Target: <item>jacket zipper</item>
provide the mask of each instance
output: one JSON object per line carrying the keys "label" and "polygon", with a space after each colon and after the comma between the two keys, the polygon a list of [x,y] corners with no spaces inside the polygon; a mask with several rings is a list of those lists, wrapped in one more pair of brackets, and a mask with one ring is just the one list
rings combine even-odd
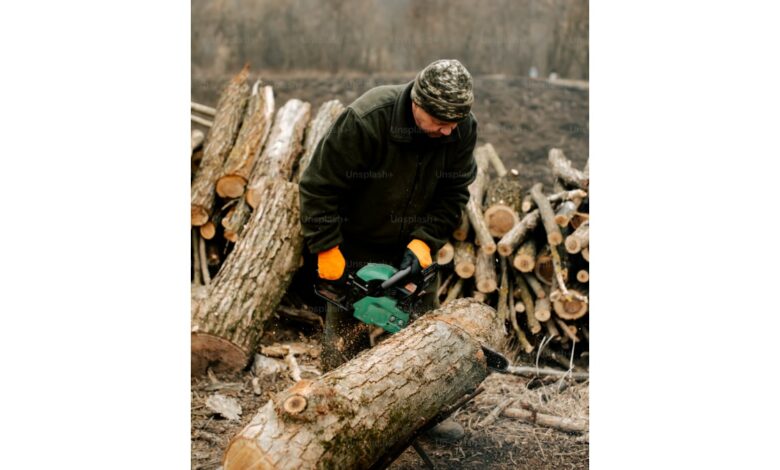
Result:
{"label": "jacket zipper", "polygon": [[411,191],[402,214],[402,220],[401,229],[398,238],[398,242],[399,244],[403,243],[402,239],[406,226],[406,220],[408,209],[410,205],[416,190],[416,186],[419,178],[420,168],[422,163],[422,159],[418,153],[417,156],[417,161],[415,169],[415,174]]}

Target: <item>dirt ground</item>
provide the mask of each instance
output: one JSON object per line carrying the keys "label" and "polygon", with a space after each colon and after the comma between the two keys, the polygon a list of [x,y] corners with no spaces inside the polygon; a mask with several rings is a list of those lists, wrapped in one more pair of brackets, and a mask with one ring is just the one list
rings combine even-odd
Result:
{"label": "dirt ground", "polygon": [[[573,435],[499,416],[492,424],[484,426],[480,423],[498,404],[508,398],[536,406],[540,411],[559,416],[588,419],[588,383],[576,384],[560,392],[548,392],[550,387],[536,388],[530,379],[493,374],[484,381],[485,391],[458,411],[453,417],[467,429],[465,438],[453,446],[421,439],[423,447],[438,468],[489,469],[533,469],[588,468],[588,435]],[[508,168],[518,168],[524,187],[541,180],[549,190],[552,180],[547,163],[547,152],[552,147],[560,147],[578,168],[582,168],[588,157],[588,91],[551,85],[546,82],[522,77],[475,76],[476,103],[473,110],[479,122],[478,144],[492,143]],[[275,393],[291,385],[292,381],[285,372],[260,381],[261,395],[254,394],[252,385],[253,373],[249,371],[234,375],[193,379],[191,383],[192,469],[219,469],[224,450],[228,442]],[[292,97],[310,101],[314,110],[325,101],[336,98],[347,105],[369,88],[380,84],[405,83],[414,75],[327,77],[311,74],[300,74],[296,76],[267,76],[263,80],[274,87],[278,107]],[[237,398],[243,410],[240,421],[229,421],[214,415],[205,405],[206,398],[216,392]],[[192,97],[195,101],[214,106],[225,79],[199,80],[193,77]],[[307,341],[319,345],[319,331],[311,330],[305,335],[288,328],[278,328],[267,333],[262,342],[267,345],[277,341]],[[390,468],[397,470],[425,468],[421,459],[413,450],[408,449]],[[301,365],[319,369],[319,358],[301,358]]]}

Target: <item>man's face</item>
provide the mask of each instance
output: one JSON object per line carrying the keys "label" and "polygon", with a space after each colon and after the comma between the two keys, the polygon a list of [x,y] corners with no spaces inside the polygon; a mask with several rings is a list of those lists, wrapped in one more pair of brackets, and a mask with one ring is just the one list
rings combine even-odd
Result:
{"label": "man's face", "polygon": [[450,135],[457,125],[457,122],[447,122],[439,120],[429,114],[414,102],[412,102],[412,109],[414,118],[417,126],[430,138],[437,138]]}

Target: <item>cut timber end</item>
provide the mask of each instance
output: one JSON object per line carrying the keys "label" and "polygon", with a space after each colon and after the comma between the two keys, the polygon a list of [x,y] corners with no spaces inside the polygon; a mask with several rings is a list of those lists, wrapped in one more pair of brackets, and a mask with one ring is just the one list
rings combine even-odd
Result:
{"label": "cut timber end", "polygon": [[489,232],[493,237],[502,237],[508,232],[519,222],[519,218],[515,210],[508,206],[503,204],[494,204],[485,211],[484,216]]}
{"label": "cut timber end", "polygon": [[454,254],[454,248],[451,243],[447,242],[446,244],[441,247],[437,253],[437,264],[442,266],[448,264],[453,260]]}
{"label": "cut timber end", "polygon": [[479,292],[486,294],[494,292],[497,288],[497,283],[495,279],[485,279],[477,281],[477,288]]}
{"label": "cut timber end", "polygon": [[285,412],[289,414],[296,415],[302,412],[306,409],[307,405],[307,400],[303,396],[297,395],[293,395],[285,400],[283,406]]}
{"label": "cut timber end", "polygon": [[581,251],[581,245],[580,240],[576,237],[570,236],[566,238],[565,245],[566,251],[571,254],[575,254]]}
{"label": "cut timber end", "polygon": [[559,233],[549,233],[547,237],[547,241],[551,246],[555,246],[559,245],[563,242],[563,238],[561,234]]}
{"label": "cut timber end", "polygon": [[545,298],[546,299],[538,299],[535,306],[534,316],[537,320],[541,322],[545,322],[549,320],[551,316],[551,308],[549,299]]}
{"label": "cut timber end", "polygon": [[216,225],[211,221],[209,221],[199,227],[200,234],[204,239],[209,240],[213,239],[216,233]]}
{"label": "cut timber end", "polygon": [[466,279],[470,278],[474,275],[475,269],[474,264],[464,262],[460,264],[455,267],[456,274],[462,279]]}
{"label": "cut timber end", "polygon": [[207,211],[200,206],[192,205],[191,208],[191,226],[201,226],[209,221],[209,215]]}
{"label": "cut timber end", "polygon": [[223,198],[237,198],[243,195],[246,187],[247,181],[245,178],[237,175],[228,175],[220,178],[217,182],[216,187],[216,191],[219,196]]}
{"label": "cut timber end", "polygon": [[521,272],[527,273],[533,271],[535,264],[535,260],[533,257],[518,253],[513,260],[513,264],[516,269]]}
{"label": "cut timber end", "polygon": [[246,202],[252,209],[256,209],[260,201],[260,196],[259,191],[254,188],[248,188],[246,191]]}
{"label": "cut timber end", "polygon": [[[573,298],[568,300],[562,296],[554,301],[553,302],[553,306],[556,313],[561,319],[568,320],[575,320],[580,318],[586,314],[588,310],[588,303]],[[569,289],[570,292],[578,292],[573,289]]]}
{"label": "cut timber end", "polygon": [[242,369],[247,365],[249,358],[245,351],[228,340],[206,333],[193,332],[191,335],[191,375],[196,376],[205,375],[208,368],[211,368],[215,373],[226,372],[234,372]]}
{"label": "cut timber end", "polygon": [[589,262],[589,248],[583,248],[581,252],[583,259],[584,259]]}
{"label": "cut timber end", "polygon": [[588,271],[583,269],[583,270],[578,271],[576,276],[577,280],[581,283],[585,283],[589,281],[589,275]]}

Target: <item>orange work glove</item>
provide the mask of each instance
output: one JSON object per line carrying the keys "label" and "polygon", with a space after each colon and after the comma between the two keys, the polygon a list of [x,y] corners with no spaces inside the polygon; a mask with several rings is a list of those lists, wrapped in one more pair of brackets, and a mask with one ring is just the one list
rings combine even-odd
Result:
{"label": "orange work glove", "polygon": [[338,280],[343,276],[346,264],[345,259],[339,249],[338,244],[332,248],[318,253],[318,274],[320,278],[328,280]]}
{"label": "orange work glove", "polygon": [[422,269],[427,269],[432,263],[431,252],[429,247],[426,243],[421,240],[417,239],[413,239],[406,247],[414,254],[418,261]]}

